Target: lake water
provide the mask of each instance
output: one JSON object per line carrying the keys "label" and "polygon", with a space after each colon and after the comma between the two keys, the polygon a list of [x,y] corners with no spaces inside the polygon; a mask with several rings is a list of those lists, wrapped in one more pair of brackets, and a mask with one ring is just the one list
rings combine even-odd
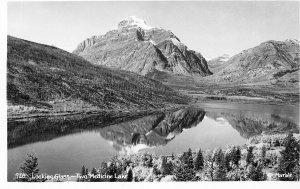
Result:
{"label": "lake water", "polygon": [[203,149],[224,147],[228,145],[242,145],[246,143],[248,138],[263,133],[267,134],[284,133],[290,132],[299,133],[299,107],[294,106],[231,104],[216,104],[208,103],[206,104],[198,104],[192,107],[186,108],[172,112],[160,113],[151,115],[128,121],[104,127],[103,119],[99,116],[95,115],[91,116],[74,116],[43,118],[12,121],[8,121],[8,180],[12,181],[14,174],[18,172],[19,167],[26,157],[26,153],[36,153],[39,163],[40,173],[57,174],[74,174],[80,171],[83,164],[90,169],[94,167],[99,168],[102,161],[108,160],[115,155],[120,154],[128,154],[146,150],[158,154],[182,153],[189,148],[196,149]]}

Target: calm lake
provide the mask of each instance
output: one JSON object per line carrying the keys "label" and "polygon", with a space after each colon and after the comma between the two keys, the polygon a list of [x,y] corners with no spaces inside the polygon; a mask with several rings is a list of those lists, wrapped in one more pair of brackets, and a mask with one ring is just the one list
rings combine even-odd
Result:
{"label": "calm lake", "polygon": [[66,116],[10,121],[8,123],[8,181],[12,181],[14,174],[18,172],[19,167],[26,157],[27,153],[36,153],[39,163],[40,173],[57,174],[74,174],[80,172],[82,165],[85,165],[89,170],[94,167],[99,168],[102,161],[108,160],[113,156],[121,153],[130,154],[145,150],[159,154],[181,153],[189,148],[196,149],[217,148],[229,145],[241,145],[246,143],[248,138],[254,136],[259,135],[263,133],[268,134],[285,133],[290,132],[299,133],[299,107],[295,106],[264,105],[242,104],[229,104],[225,103],[219,104],[208,103],[206,104],[200,104],[172,112],[159,113],[124,122],[103,127],[104,123],[102,118],[96,115],[90,116]]}

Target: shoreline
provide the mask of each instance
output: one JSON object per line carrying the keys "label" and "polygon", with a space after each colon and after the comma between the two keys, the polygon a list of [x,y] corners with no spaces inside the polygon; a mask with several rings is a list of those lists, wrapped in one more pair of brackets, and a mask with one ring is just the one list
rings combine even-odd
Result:
{"label": "shoreline", "polygon": [[136,110],[138,109],[130,110],[117,110],[119,111],[111,110],[94,111],[74,112],[60,112],[38,113],[34,113],[14,114],[7,114],[7,121],[15,121],[23,119],[35,118],[52,117],[68,116],[85,115],[96,115],[100,114],[107,115],[111,114],[112,116],[117,115],[119,115],[115,117],[121,117],[128,116],[132,117],[145,115],[162,112],[177,110],[181,108],[185,108],[191,104],[187,104],[189,105],[175,105],[170,107],[154,109],[144,110]]}
{"label": "shoreline", "polygon": [[164,108],[152,109],[146,110],[144,109],[140,110],[136,109],[132,110],[116,110],[118,111],[112,110],[93,111],[71,112],[59,112],[39,113],[33,113],[27,112],[23,114],[21,114],[7,113],[7,120],[10,121],[14,121],[22,119],[36,118],[51,117],[70,116],[83,115],[94,115],[101,114],[105,115],[110,114],[115,115],[117,114],[122,117],[123,116],[137,116],[150,114],[168,111],[177,110],[181,108],[186,108],[186,107],[204,103],[221,104],[235,104],[242,105],[240,104],[253,105],[257,104],[261,105],[288,106],[295,107],[299,107],[299,103],[288,103],[284,102],[280,103],[272,101],[241,99],[237,98],[233,100],[234,99],[223,99],[215,100],[204,98],[199,99],[194,97],[193,96],[193,100],[186,105],[177,105],[171,106]]}
{"label": "shoreline", "polygon": [[[240,96],[215,96],[211,95],[203,96],[197,95],[197,97],[195,97],[192,95],[190,96],[192,96],[194,100],[192,101],[195,103],[223,103],[242,104],[257,104],[272,105],[291,106],[298,106],[299,108],[300,103],[298,102],[289,102],[277,101],[261,98],[256,98]],[[210,99],[212,98],[219,98],[217,99]]]}

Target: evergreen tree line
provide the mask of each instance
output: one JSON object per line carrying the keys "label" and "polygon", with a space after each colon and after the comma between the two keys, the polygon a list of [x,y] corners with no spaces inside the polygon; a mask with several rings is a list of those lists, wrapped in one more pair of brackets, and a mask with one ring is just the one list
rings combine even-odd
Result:
{"label": "evergreen tree line", "polygon": [[[161,162],[161,166],[159,167],[153,162],[153,158],[151,154],[145,154],[141,156],[142,166],[153,170],[153,174],[163,177],[170,175],[174,176],[175,181],[197,181],[201,180],[220,181],[263,181],[267,179],[264,169],[273,164],[266,159],[267,149],[264,145],[260,151],[259,158],[254,153],[254,147],[249,146],[246,153],[242,155],[240,147],[234,147],[226,152],[221,149],[204,155],[201,149],[194,155],[190,148],[176,159],[172,153],[172,157],[162,157]],[[127,160],[122,162],[115,156],[109,163],[103,162],[100,169],[93,168],[90,172],[85,166],[82,167],[80,175],[82,176],[91,174],[95,175],[99,174],[112,176],[103,180],[104,178],[82,177],[76,181],[83,182],[100,182],[104,181],[108,182],[125,181],[129,182],[134,181],[139,181],[136,174],[134,176],[133,168],[131,160]],[[281,155],[275,170],[280,176],[277,175],[277,180],[288,181],[299,181],[299,154],[300,146],[299,142],[294,138],[292,134],[289,134],[284,140],[283,149],[280,153]],[[22,177],[16,178],[16,181],[23,182],[42,182],[46,179],[39,179],[35,176],[39,175],[38,162],[38,158],[33,154],[28,154],[26,159],[20,167],[20,170]],[[126,174],[127,175],[126,179],[120,179],[115,177],[115,175],[122,175]]]}

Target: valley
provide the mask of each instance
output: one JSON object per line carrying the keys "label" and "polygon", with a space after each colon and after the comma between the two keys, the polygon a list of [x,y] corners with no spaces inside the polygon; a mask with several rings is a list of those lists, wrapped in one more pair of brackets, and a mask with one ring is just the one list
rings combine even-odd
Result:
{"label": "valley", "polygon": [[240,103],[286,104],[299,104],[299,41],[294,39],[288,39],[284,41],[279,41],[271,40],[263,42],[252,48],[244,50],[237,54],[232,56],[226,54],[208,61],[198,52],[189,49],[172,31],[157,27],[150,27],[142,20],[135,17],[131,17],[120,22],[117,29],[112,30],[103,35],[93,36],[80,43],[73,53],[82,57],[94,64],[131,71],[158,81],[168,86],[184,95],[187,95],[193,98],[192,102],[210,101]]}

